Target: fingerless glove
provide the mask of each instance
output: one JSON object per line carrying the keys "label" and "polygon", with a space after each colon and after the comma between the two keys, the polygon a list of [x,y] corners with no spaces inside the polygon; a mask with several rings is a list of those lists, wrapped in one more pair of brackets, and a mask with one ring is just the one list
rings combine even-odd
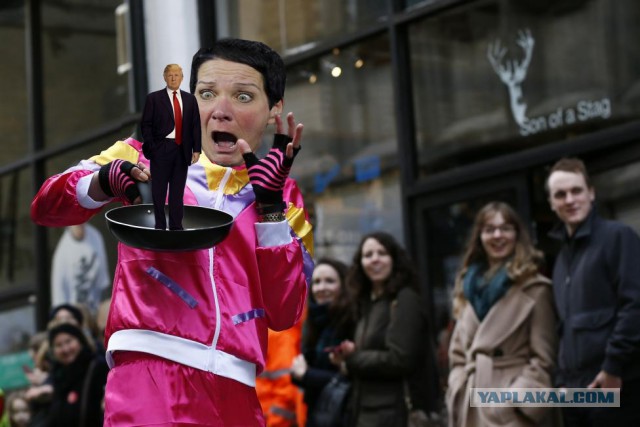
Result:
{"label": "fingerless glove", "polygon": [[293,158],[287,158],[286,153],[287,144],[292,141],[291,137],[281,134],[274,135],[274,143],[264,159],[258,159],[253,152],[243,154],[251,183],[255,194],[256,202],[263,204],[281,204],[283,201],[283,191],[284,185],[294,159],[301,147],[294,149]]}
{"label": "fingerless glove", "polygon": [[98,181],[103,192],[110,197],[114,197],[128,200],[131,204],[140,194],[131,175],[131,170],[137,166],[130,162],[118,159],[104,165],[100,169],[98,173]]}

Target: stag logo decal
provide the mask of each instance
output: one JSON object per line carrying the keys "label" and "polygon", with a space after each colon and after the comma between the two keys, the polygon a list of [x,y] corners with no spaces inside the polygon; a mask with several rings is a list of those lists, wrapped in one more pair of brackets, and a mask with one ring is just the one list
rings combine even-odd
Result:
{"label": "stag logo decal", "polygon": [[535,41],[530,32],[527,28],[526,30],[519,30],[516,42],[524,52],[524,56],[521,60],[506,58],[508,49],[502,45],[499,39],[488,46],[487,57],[493,69],[507,87],[509,93],[512,115],[519,128],[521,136],[525,136],[566,125],[598,118],[605,119],[611,117],[611,103],[608,97],[597,100],[580,100],[574,106],[565,108],[559,107],[549,114],[531,118],[527,116],[527,104],[523,98],[522,84],[525,80],[532,57]]}

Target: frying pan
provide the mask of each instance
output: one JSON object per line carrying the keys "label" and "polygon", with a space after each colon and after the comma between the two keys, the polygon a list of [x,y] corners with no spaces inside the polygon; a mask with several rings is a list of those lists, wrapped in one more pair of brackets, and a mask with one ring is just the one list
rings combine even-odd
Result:
{"label": "frying pan", "polygon": [[[137,182],[142,198],[142,204],[118,207],[110,210],[105,214],[107,225],[112,234],[123,244],[136,248],[157,251],[167,251],[171,252],[190,251],[209,248],[214,246],[224,240],[233,225],[233,217],[228,213],[212,208],[184,205],[184,211],[183,224],[184,230],[155,230],[154,208],[151,199],[149,184]],[[165,215],[168,215],[168,207],[165,205]]]}

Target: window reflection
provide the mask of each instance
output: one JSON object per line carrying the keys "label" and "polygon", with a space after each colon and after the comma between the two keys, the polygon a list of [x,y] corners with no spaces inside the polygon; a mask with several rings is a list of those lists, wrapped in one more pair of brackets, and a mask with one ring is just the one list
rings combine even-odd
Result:
{"label": "window reflection", "polygon": [[114,11],[122,0],[108,0],[104,1],[84,0],[63,3],[51,0],[44,0],[42,4],[42,42],[44,73],[47,77],[44,86],[45,143],[49,146],[60,145],[68,142],[75,136],[113,120],[128,114],[128,87],[127,76],[118,74],[115,21]]}
{"label": "window reflection", "polygon": [[597,205],[605,216],[618,220],[630,226],[640,233],[640,190],[637,185],[640,179],[640,162],[636,162],[600,173],[596,174],[591,177],[596,193],[596,197]]}
{"label": "window reflection", "polygon": [[398,161],[390,62],[387,37],[379,37],[344,49],[334,49],[331,53],[305,62],[288,69],[288,82],[285,97],[285,112],[292,111],[298,121],[304,123],[303,151],[294,164],[292,174],[302,188],[308,203],[316,202],[316,246],[318,254],[339,256],[348,254],[348,260],[362,233],[375,229],[389,228],[402,241],[402,229],[399,178],[397,172]]}
{"label": "window reflection", "polygon": [[353,183],[330,189],[322,194],[314,194],[305,195],[305,203],[312,206],[312,222],[314,226],[314,244],[316,257],[330,256],[350,263],[353,255],[363,234],[374,231],[381,230],[386,231],[395,236],[400,243],[404,244],[401,216],[401,206],[399,178],[395,172],[360,184]]}
{"label": "window reflection", "polygon": [[30,169],[23,169],[4,175],[0,179],[0,290],[5,290],[10,287],[33,286],[35,282],[34,258],[32,233],[33,229],[30,217],[30,208],[32,189],[30,175]]}
{"label": "window reflection", "polygon": [[219,27],[227,31],[230,36],[262,41],[284,55],[295,53],[305,49],[317,42],[334,36],[352,32],[384,19],[386,11],[386,0],[252,0],[229,0],[218,3],[218,13],[221,17],[221,8],[228,12],[228,21],[219,23]]}
{"label": "window reflection", "polygon": [[[332,53],[298,65],[288,70],[288,86],[285,95],[285,111],[293,111],[297,119],[304,124],[304,155],[297,159],[292,171],[303,187],[320,194],[331,184],[340,182],[365,181],[396,165],[398,161],[389,53],[386,36],[371,41],[342,50],[335,49]],[[338,77],[333,77],[337,66],[342,70]]]}
{"label": "window reflection", "polygon": [[27,104],[24,15],[24,0],[13,0],[9,1],[3,1],[0,7],[0,40],[2,40],[2,68],[4,85],[2,91],[2,102],[0,102],[0,135],[2,135],[2,149],[0,153],[0,165],[4,165],[23,158],[27,153],[29,148],[26,123],[27,119]]}
{"label": "window reflection", "polygon": [[620,2],[613,8],[602,0],[593,1],[523,2],[503,2],[492,0],[477,2],[442,15],[417,22],[410,27],[410,37],[418,159],[421,176],[524,149],[570,138],[637,118],[640,111],[639,77],[640,53],[629,50],[626,40],[637,39],[639,29],[628,17],[640,15],[640,5],[629,0]]}

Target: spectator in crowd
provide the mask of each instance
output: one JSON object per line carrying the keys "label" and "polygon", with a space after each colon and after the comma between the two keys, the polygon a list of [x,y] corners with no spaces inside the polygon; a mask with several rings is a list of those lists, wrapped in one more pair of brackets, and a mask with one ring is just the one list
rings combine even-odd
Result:
{"label": "spectator in crowd", "polygon": [[30,414],[30,427],[46,427],[48,424],[48,410],[53,392],[53,386],[51,382],[50,371],[52,362],[49,354],[48,331],[41,331],[36,333],[31,337],[29,345],[29,353],[34,363],[34,368],[32,369],[25,367],[25,375],[29,381],[29,385],[24,394],[25,398],[29,404]]}
{"label": "spectator in crowd", "polygon": [[98,355],[104,358],[105,350],[103,340],[99,338],[96,321],[94,316],[84,304],[71,304],[63,303],[52,308],[50,312],[48,329],[60,323],[70,323],[81,328],[94,347]]}
{"label": "spectator in crowd", "polygon": [[109,267],[103,238],[99,230],[89,223],[67,226],[57,245],[53,256],[51,276],[51,287],[52,305],[56,306],[62,304],[85,304],[94,315],[97,307],[110,283]]}
{"label": "spectator in crowd", "polygon": [[299,351],[301,338],[302,319],[296,325],[283,331],[268,330],[268,347],[264,370],[256,380],[256,390],[265,418],[266,427],[294,427],[298,425],[298,416],[297,406],[299,402],[299,389],[291,381],[290,368],[292,361]]}
{"label": "spectator in crowd", "polygon": [[640,398],[640,238],[632,228],[619,222],[602,219],[594,207],[595,193],[584,163],[576,158],[558,160],[552,167],[546,183],[550,206],[561,222],[550,234],[562,243],[553,271],[553,286],[557,311],[560,319],[560,341],[556,385],[571,388],[620,388],[620,408],[593,407],[572,407],[562,408],[565,427],[581,426],[640,426],[640,412],[636,405]]}
{"label": "spectator in crowd", "polygon": [[428,346],[429,334],[424,307],[419,294],[415,270],[406,252],[391,235],[383,232],[373,232],[363,237],[353,258],[353,263],[347,277],[347,287],[353,297],[352,305],[357,321],[354,340],[345,340],[330,356],[332,362],[340,366],[342,372],[350,377],[353,384],[351,424],[358,427],[382,426],[387,427],[406,427],[409,413],[405,398],[409,396],[415,409],[426,409],[425,394],[407,396],[407,381],[409,377],[421,377],[420,372],[427,368],[425,352],[433,350]]}
{"label": "spectator in crowd", "polygon": [[52,351],[54,362],[51,374],[53,386],[53,396],[49,412],[49,427],[101,426],[103,422],[103,416],[101,406],[108,369],[107,364],[97,354],[83,331],[75,325],[70,323],[61,323],[49,329],[49,344]]}
{"label": "spectator in crowd", "polygon": [[[47,341],[43,342],[37,352],[34,359],[34,368],[33,373],[39,372],[34,376],[27,372],[27,377],[30,381],[30,385],[25,392],[25,396],[29,403],[31,416],[30,427],[48,427],[48,413],[50,404],[53,394],[53,387],[50,372],[53,362],[50,357],[48,338]],[[43,333],[48,337],[48,332]]]}
{"label": "spectator in crowd", "polygon": [[314,422],[315,404],[320,393],[333,377],[339,374],[338,367],[329,360],[329,350],[337,346],[343,341],[351,338],[353,334],[354,324],[352,313],[347,294],[345,280],[348,267],[340,261],[330,258],[323,258],[317,261],[313,272],[311,290],[308,301],[307,316],[303,329],[302,352],[295,358],[291,367],[291,376],[295,384],[303,388],[304,392],[304,401],[307,406],[307,427],[315,427]]}
{"label": "spectator in crowd", "polygon": [[70,323],[83,329],[84,323],[84,316],[81,310],[73,304],[63,303],[64,304],[54,305],[50,311],[49,316],[49,322],[60,323]]}
{"label": "spectator in crowd", "polygon": [[450,370],[446,400],[449,414],[449,426],[461,427],[478,426],[536,426],[551,417],[549,407],[470,407],[470,388],[516,388],[551,387],[557,342],[555,331],[556,320],[550,281],[538,273],[543,255],[533,247],[527,229],[518,215],[508,204],[501,202],[490,202],[477,213],[456,280],[454,292],[453,311],[456,322],[449,349]]}
{"label": "spectator in crowd", "polygon": [[39,331],[32,335],[29,341],[29,346],[28,351],[29,355],[32,360],[34,365],[34,369],[25,369],[25,374],[31,385],[40,385],[44,383],[48,376],[48,370],[41,367],[37,361],[41,347],[47,342],[48,336],[47,332],[43,331]]}
{"label": "spectator in crowd", "polygon": [[6,404],[7,410],[8,427],[30,427],[30,423],[31,415],[28,402],[23,391],[17,391],[8,395]]}

